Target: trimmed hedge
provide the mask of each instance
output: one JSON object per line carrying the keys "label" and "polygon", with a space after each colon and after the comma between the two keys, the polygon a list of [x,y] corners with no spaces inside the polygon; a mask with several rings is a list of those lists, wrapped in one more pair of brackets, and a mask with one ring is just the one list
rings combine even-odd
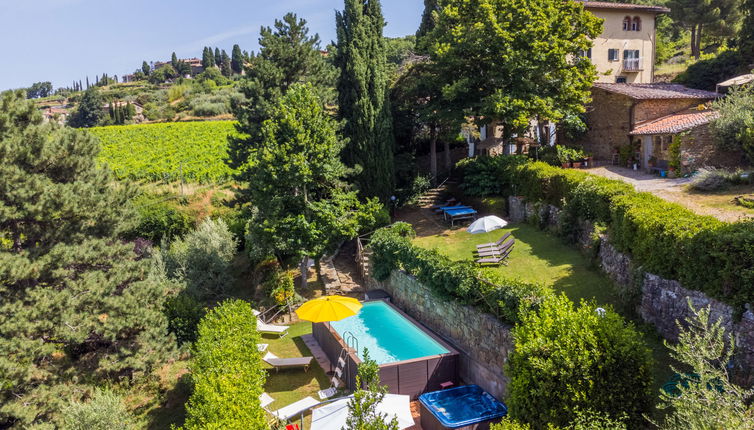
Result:
{"label": "trimmed hedge", "polygon": [[198,330],[199,335],[194,347],[194,356],[191,367],[194,390],[187,404],[187,417],[183,429],[264,429],[268,428],[264,411],[261,407],[259,397],[262,393],[265,380],[265,373],[261,365],[261,357],[256,345],[261,339],[256,329],[256,319],[249,304],[241,300],[227,300],[209,312],[200,322]]}
{"label": "trimmed hedge", "polygon": [[[582,219],[606,226],[612,243],[618,250],[631,254],[635,263],[647,271],[669,279],[679,280],[686,288],[699,291],[742,309],[744,303],[754,303],[754,222],[727,224],[712,217],[698,215],[681,206],[647,193],[640,193],[624,182],[595,176],[582,171],[558,168],[539,162],[521,163],[520,157],[499,156],[490,161],[479,158],[466,161],[460,166],[464,171],[464,178],[494,171],[501,191],[505,195],[524,196],[528,201],[547,203],[564,209],[567,223]],[[493,163],[496,169],[486,168]]]}
{"label": "trimmed hedge", "polygon": [[413,275],[420,282],[438,295],[455,299],[465,304],[478,306],[482,311],[492,313],[503,321],[514,324],[519,321],[520,311],[535,308],[547,297],[552,294],[550,289],[542,285],[499,277],[487,279],[473,263],[453,261],[434,250],[423,249],[412,244],[410,239],[414,234],[412,227],[405,223],[397,223],[391,226],[376,231],[371,238],[370,247],[374,253],[371,258],[374,278],[380,281],[385,281],[393,270],[403,270]]}

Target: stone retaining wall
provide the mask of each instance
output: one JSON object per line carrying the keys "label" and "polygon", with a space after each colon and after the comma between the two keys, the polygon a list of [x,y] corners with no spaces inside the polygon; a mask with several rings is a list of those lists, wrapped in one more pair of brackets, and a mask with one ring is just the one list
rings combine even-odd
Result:
{"label": "stone retaining wall", "polygon": [[[677,340],[678,332],[676,321],[685,321],[690,315],[688,303],[689,298],[695,308],[710,306],[712,320],[720,320],[728,333],[733,335],[735,339],[736,353],[732,363],[734,380],[740,384],[748,386],[754,384],[754,314],[750,305],[740,320],[735,320],[732,306],[708,297],[702,292],[685,289],[678,281],[664,279],[656,275],[636,270],[629,255],[619,252],[609,241],[607,235],[601,235],[597,244],[599,248],[595,254],[600,268],[614,281],[625,297],[630,296],[638,296],[638,313],[644,321],[654,325],[658,333],[666,339],[673,341]],[[528,221],[535,218],[542,220],[541,214],[546,213],[555,218],[547,221],[548,226],[559,225],[561,212],[555,206],[529,203],[520,197],[508,197],[509,217],[512,222]],[[596,245],[593,238],[594,226],[588,222],[580,221],[577,236],[578,246],[583,249]]]}
{"label": "stone retaining wall", "polygon": [[387,280],[376,285],[391,294],[393,302],[405,312],[432,330],[456,348],[461,354],[459,370],[462,380],[478,385],[499,399],[505,396],[509,379],[503,374],[503,367],[513,346],[513,341],[509,326],[502,323],[490,314],[483,313],[471,306],[465,306],[453,301],[436,296],[428,288],[403,271],[393,271]]}

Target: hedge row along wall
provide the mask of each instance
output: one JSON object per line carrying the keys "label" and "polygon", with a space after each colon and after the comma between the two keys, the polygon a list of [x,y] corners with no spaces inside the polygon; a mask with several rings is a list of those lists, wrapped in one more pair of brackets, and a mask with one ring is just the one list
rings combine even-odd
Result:
{"label": "hedge row along wall", "polygon": [[544,202],[562,208],[565,212],[563,231],[569,232],[569,225],[575,226],[578,219],[584,219],[607,228],[611,243],[622,252],[631,254],[634,261],[646,271],[681,282],[686,288],[703,292],[742,310],[745,303],[754,303],[754,222],[724,223],[712,217],[698,215],[676,204],[670,203],[649,193],[640,193],[624,182],[595,176],[582,171],[563,169],[539,162],[530,162],[526,158],[500,156],[466,160],[459,164],[464,176],[464,187],[467,193],[478,195],[496,194],[521,196],[532,202]]}
{"label": "hedge row along wall", "polygon": [[405,223],[398,223],[376,231],[371,238],[370,247],[374,252],[372,257],[373,277],[379,281],[386,281],[393,270],[403,270],[411,274],[421,283],[440,296],[457,300],[463,304],[477,306],[481,311],[490,313],[498,317],[501,321],[514,324],[519,321],[519,310],[535,308],[547,297],[552,295],[552,290],[546,286],[513,279],[495,278],[485,278],[473,263],[452,261],[435,250],[429,250],[413,245],[410,240],[414,234],[412,227]]}

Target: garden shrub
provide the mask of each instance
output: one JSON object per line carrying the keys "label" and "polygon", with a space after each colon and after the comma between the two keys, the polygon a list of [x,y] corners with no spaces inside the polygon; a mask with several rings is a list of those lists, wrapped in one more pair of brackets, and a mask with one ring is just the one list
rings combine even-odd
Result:
{"label": "garden shrub", "polygon": [[719,113],[719,117],[712,121],[711,128],[721,149],[725,151],[742,150],[750,161],[754,161],[754,90],[750,85],[739,89],[734,89],[725,97],[714,102],[713,106]]}
{"label": "garden shrub", "polygon": [[156,199],[156,196],[145,196],[134,199],[133,203],[136,209],[137,215],[136,225],[124,233],[123,236],[128,239],[145,238],[155,243],[159,243],[164,239],[170,239],[184,234],[191,230],[193,223],[191,217],[176,207],[175,203],[168,201]]}
{"label": "garden shrub", "polygon": [[[620,181],[595,176],[582,171],[554,167],[542,162],[522,162],[512,157],[482,157],[466,161],[463,168],[467,171],[484,171],[486,175],[497,175],[494,179],[503,195],[522,196],[532,203],[547,203],[563,209],[562,232],[566,235],[573,233],[578,220],[585,220],[606,227],[612,244],[620,251],[631,254],[636,266],[665,278],[678,280],[687,288],[699,291],[738,307],[739,313],[744,303],[754,303],[754,289],[748,287],[754,284],[754,223],[746,222],[727,224],[711,217],[698,215],[683,207],[647,193],[638,193],[630,185]],[[475,163],[495,165],[496,169],[476,169]],[[743,180],[739,174],[731,179],[738,182]],[[498,158],[503,160],[482,161],[482,158]]]}
{"label": "garden shrub", "polygon": [[693,88],[701,89],[715,92],[716,84],[744,73],[748,73],[747,65],[750,62],[736,50],[729,50],[721,53],[713,58],[699,61],[689,66],[685,71],[675,78],[674,82],[680,83]]}
{"label": "garden shrub", "polygon": [[273,302],[278,306],[283,306],[292,302],[295,297],[295,289],[293,276],[290,271],[286,271],[278,270],[271,275],[269,279],[265,283],[265,288]]}
{"label": "garden shrub", "polygon": [[375,279],[382,281],[388,278],[393,270],[403,270],[412,275],[421,283],[440,296],[455,299],[467,305],[476,305],[484,312],[492,313],[505,322],[514,323],[518,321],[520,310],[538,306],[550,292],[546,286],[505,278],[501,275],[493,275],[487,278],[473,263],[452,261],[435,250],[428,250],[413,245],[410,240],[414,233],[406,223],[399,223],[393,226],[379,230],[373,234],[369,246],[373,251],[372,266]]}
{"label": "garden shrub", "polygon": [[213,220],[208,218],[203,221],[197,229],[174,241],[170,245],[168,250],[163,250],[168,271],[170,276],[185,279],[188,291],[198,298],[202,299],[223,296],[232,280],[229,270],[237,248],[237,242],[223,220]]}
{"label": "garden shrub", "polygon": [[192,343],[196,340],[197,334],[197,328],[206,311],[202,304],[189,294],[183,293],[166,300],[164,311],[168,320],[168,328],[169,332],[174,334],[179,345],[187,343]]}
{"label": "garden shrub", "polygon": [[704,168],[701,168],[694,176],[690,184],[690,188],[693,190],[706,192],[722,190],[727,188],[738,181],[738,174],[724,169],[719,169],[711,167]]}
{"label": "garden shrub", "polygon": [[549,424],[566,427],[578,417],[578,411],[588,410],[609,418],[621,418],[625,413],[632,428],[643,422],[642,414],[650,412],[652,405],[652,357],[639,332],[611,309],[599,314],[593,304],[583,302],[577,307],[563,294],[544,301],[537,310],[523,314],[520,323],[513,328],[515,347],[510,356],[507,373],[511,376],[509,404],[511,417],[531,424],[535,428],[542,428]]}
{"label": "garden shrub", "polygon": [[139,428],[135,417],[126,407],[121,396],[108,389],[95,389],[91,399],[85,402],[73,402],[62,411],[63,428],[67,430],[109,430],[113,429],[132,430]]}
{"label": "garden shrub", "polygon": [[485,196],[494,195],[505,193],[504,186],[511,183],[507,175],[512,173],[515,166],[526,163],[527,159],[525,156],[491,157],[480,157],[463,159],[457,163],[456,167],[459,171],[462,177],[462,187],[465,194],[472,196]]}
{"label": "garden shrub", "polygon": [[198,330],[199,336],[193,347],[194,355],[191,366],[191,376],[194,386],[194,390],[186,406],[187,414],[184,429],[264,429],[268,428],[264,411],[260,404],[259,397],[262,393],[265,380],[265,373],[261,366],[261,356],[255,345],[261,340],[256,328],[256,319],[249,304],[241,300],[228,300],[209,312],[200,322]]}

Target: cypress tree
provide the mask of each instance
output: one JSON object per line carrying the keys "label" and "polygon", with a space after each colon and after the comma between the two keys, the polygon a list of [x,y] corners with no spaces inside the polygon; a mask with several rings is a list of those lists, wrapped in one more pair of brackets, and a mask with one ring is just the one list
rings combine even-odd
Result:
{"label": "cypress tree", "polygon": [[215,64],[217,67],[221,67],[222,65],[222,56],[220,51],[218,47],[215,47],[214,52],[214,56]]}
{"label": "cypress tree", "polygon": [[149,64],[145,61],[143,61],[141,69],[145,76],[149,76],[151,72],[151,68]]}
{"label": "cypress tree", "polygon": [[205,70],[208,69],[214,65],[214,59],[212,55],[212,53],[209,47],[204,47],[202,57],[202,66]]}
{"label": "cypress tree", "polygon": [[439,10],[438,0],[424,0],[424,9],[421,20],[420,26],[416,33],[416,52],[422,54],[428,54],[428,49],[426,37],[435,27],[435,18],[436,20],[435,12]]}
{"label": "cypress tree", "polygon": [[88,90],[90,87],[90,83],[87,75],[86,80],[86,89]]}
{"label": "cypress tree", "polygon": [[175,52],[173,52],[171,56],[171,64],[175,70],[176,69],[178,68],[178,60],[177,56]]}
{"label": "cypress tree", "polygon": [[343,153],[345,164],[357,168],[358,174],[356,181],[363,197],[377,196],[385,202],[394,189],[392,119],[390,108],[385,47],[382,31],[385,24],[379,0],[345,0],[345,11],[336,13],[337,45],[335,64],[341,71],[337,86],[339,95],[339,115],[345,122],[343,133],[349,141]]}
{"label": "cypress tree", "polygon": [[0,387],[0,422],[13,423],[18,428],[59,428],[58,411],[70,400],[80,400],[88,389],[85,384],[107,385],[125,382],[151,372],[173,354],[174,342],[167,334],[167,322],[162,309],[169,287],[163,277],[152,271],[150,258],[139,259],[133,250],[133,244],[121,242],[119,235],[132,220],[129,201],[133,194],[127,187],[116,187],[111,173],[97,162],[99,143],[89,133],[45,122],[33,103],[24,101],[22,92],[7,92],[0,95],[0,178],[0,222],[4,242],[0,249]]}
{"label": "cypress tree", "polygon": [[227,77],[230,77],[232,74],[231,60],[225,50],[222,50],[221,57],[221,64],[220,66],[222,74]]}
{"label": "cypress tree", "polygon": [[233,73],[240,74],[242,70],[243,66],[243,54],[238,44],[234,44],[231,55],[231,68]]}

